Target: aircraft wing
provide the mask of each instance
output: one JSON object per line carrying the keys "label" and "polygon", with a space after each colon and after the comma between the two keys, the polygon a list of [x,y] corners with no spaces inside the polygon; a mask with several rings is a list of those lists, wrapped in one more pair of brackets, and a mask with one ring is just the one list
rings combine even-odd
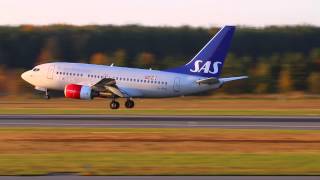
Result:
{"label": "aircraft wing", "polygon": [[111,92],[111,93],[116,95],[120,97],[128,97],[128,94],[126,93],[122,90],[116,85],[116,80],[111,78],[104,78],[94,85],[92,87],[95,91],[102,92]]}

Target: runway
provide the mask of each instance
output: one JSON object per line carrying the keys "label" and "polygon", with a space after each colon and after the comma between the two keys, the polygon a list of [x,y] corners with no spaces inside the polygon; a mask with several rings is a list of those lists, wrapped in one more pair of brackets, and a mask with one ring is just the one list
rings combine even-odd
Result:
{"label": "runway", "polygon": [[64,180],[317,180],[320,178],[317,176],[2,176],[0,179],[13,180],[57,180],[55,179]]}
{"label": "runway", "polygon": [[[291,129],[314,130],[320,130],[320,117],[285,117],[247,116],[157,116],[113,115],[0,115],[0,127],[90,127],[97,128],[101,127],[124,128],[214,128],[243,129]],[[62,180],[85,179],[95,180],[93,179],[120,180],[299,180],[315,180],[320,178],[316,176],[79,176],[72,174],[62,175],[52,174],[49,176],[2,176],[0,179],[17,180],[36,179],[53,180],[57,179]]]}
{"label": "runway", "polygon": [[148,116],[126,115],[0,115],[0,127],[99,127],[122,128],[216,128],[239,129],[291,129],[314,130],[320,130],[320,117],[308,117],[286,116]]}

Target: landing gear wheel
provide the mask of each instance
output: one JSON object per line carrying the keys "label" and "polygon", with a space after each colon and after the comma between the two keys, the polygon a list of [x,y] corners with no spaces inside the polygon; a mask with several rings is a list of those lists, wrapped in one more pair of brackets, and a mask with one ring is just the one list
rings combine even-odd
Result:
{"label": "landing gear wheel", "polygon": [[44,98],[48,100],[51,98],[50,95],[45,95]]}
{"label": "landing gear wheel", "polygon": [[134,101],[133,101],[129,99],[125,102],[125,107],[128,108],[133,108],[134,106]]}
{"label": "landing gear wheel", "polygon": [[120,107],[120,103],[116,101],[112,101],[110,104],[110,108],[113,109],[118,109]]}
{"label": "landing gear wheel", "polygon": [[50,99],[49,91],[47,89],[45,92],[44,98],[48,100]]}

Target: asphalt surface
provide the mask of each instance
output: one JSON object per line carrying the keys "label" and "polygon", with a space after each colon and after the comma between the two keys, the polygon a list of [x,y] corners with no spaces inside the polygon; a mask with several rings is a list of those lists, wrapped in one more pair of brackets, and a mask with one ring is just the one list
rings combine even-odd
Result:
{"label": "asphalt surface", "polygon": [[320,117],[309,117],[283,116],[285,117],[277,116],[147,116],[125,115],[0,115],[0,127],[101,127],[124,128],[218,128],[241,129],[292,129],[315,130],[320,130]]}
{"label": "asphalt surface", "polygon": [[0,179],[13,180],[57,180],[55,179],[64,180],[319,180],[320,176],[36,176],[12,177],[0,176]]}
{"label": "asphalt surface", "polygon": [[[311,129],[320,130],[320,117],[279,117],[273,116],[269,117],[265,116],[139,116],[127,115],[123,116],[103,115],[0,115],[0,127],[77,127],[120,127],[149,128],[218,128],[251,129],[302,129],[307,130]],[[316,180],[320,179],[320,176],[87,176],[65,175],[52,175],[50,176],[0,176],[0,179],[13,180],[53,180],[57,179],[62,180],[136,180]]]}

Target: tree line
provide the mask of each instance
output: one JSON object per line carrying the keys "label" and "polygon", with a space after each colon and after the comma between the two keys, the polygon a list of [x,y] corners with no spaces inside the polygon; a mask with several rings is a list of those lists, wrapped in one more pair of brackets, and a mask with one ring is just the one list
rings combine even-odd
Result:
{"label": "tree line", "polygon": [[[121,66],[158,69],[165,69],[183,64],[190,60],[219,29],[215,27],[209,28],[197,28],[185,26],[179,27],[148,27],[136,25],[116,26],[109,25],[103,26],[83,26],[57,25],[43,26],[24,25],[20,26],[0,26],[0,91],[7,92],[19,91],[20,87],[16,88],[8,87],[8,78],[13,85],[21,83],[19,73],[25,69],[31,68],[35,65],[52,61],[80,62]],[[235,34],[229,54],[225,63],[222,76],[241,75],[248,75],[250,79],[233,83],[220,90],[227,93],[273,93],[297,91],[312,93],[320,93],[320,28],[311,26],[271,26],[262,28],[239,27]]]}

